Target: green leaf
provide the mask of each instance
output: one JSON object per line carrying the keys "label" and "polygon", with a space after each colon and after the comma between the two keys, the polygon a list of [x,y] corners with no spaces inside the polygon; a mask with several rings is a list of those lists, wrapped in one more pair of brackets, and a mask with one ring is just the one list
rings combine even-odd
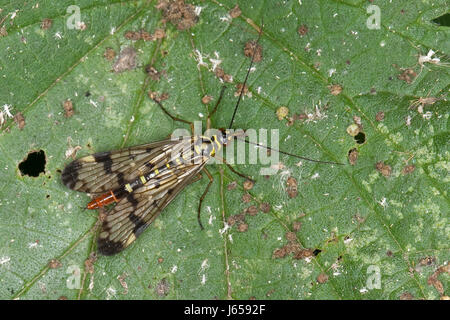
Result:
{"label": "green leaf", "polygon": [[[195,1],[199,19],[189,30],[180,30],[158,9],[156,1],[76,1],[81,13],[78,29],[71,28],[74,11],[66,11],[73,1],[40,1],[17,5],[7,1],[0,4],[0,109],[2,122],[0,137],[0,293],[2,299],[204,299],[398,299],[402,298],[437,299],[448,295],[449,275],[441,269],[449,260],[449,143],[447,94],[449,90],[449,28],[431,22],[449,11],[446,1],[374,1],[380,10],[380,29],[369,29],[366,22],[371,19],[367,1],[238,1],[242,14],[232,20],[228,13],[237,3],[230,1]],[[213,128],[228,127],[236,101],[234,85],[244,80],[250,61],[244,54],[245,42],[256,39],[262,22],[265,26],[259,43],[263,49],[263,61],[255,63],[247,84],[252,95],[243,97],[234,122],[234,128],[279,129],[281,150],[315,159],[346,163],[342,166],[320,164],[280,155],[281,168],[276,175],[265,177],[258,175],[262,165],[235,165],[236,170],[256,178],[249,203],[243,202],[243,180],[223,165],[207,166],[215,179],[204,201],[201,218],[206,229],[201,232],[197,221],[197,204],[208,182],[207,177],[188,186],[129,248],[114,256],[88,260],[95,247],[97,212],[83,209],[90,197],[68,189],[60,182],[60,173],[71,160],[71,150],[78,156],[154,141],[167,137],[181,124],[172,121],[148,96],[148,91],[169,94],[162,103],[172,114],[190,121],[204,121],[218,98],[222,84],[212,70],[214,63],[234,78],[212,120]],[[137,52],[136,68],[118,73],[113,71],[113,62],[103,56],[108,47],[118,53],[130,46]],[[45,155],[45,171],[37,177],[22,174],[18,167],[30,152],[42,150]],[[245,221],[224,229],[229,218],[263,202],[271,205],[268,213],[245,214]],[[153,33],[164,28],[165,36],[161,41],[128,40],[124,35],[128,31]],[[365,134],[364,143],[358,144],[346,129],[355,122]],[[297,181],[298,194],[291,199],[286,190],[289,176]],[[143,71],[149,63],[162,74],[159,80],[153,80]],[[21,113],[26,121],[22,129],[7,115]],[[66,118],[62,103],[71,100],[75,114]],[[288,117],[279,121],[276,112],[283,105],[289,109]],[[349,164],[348,154],[353,148],[359,153],[354,165]],[[214,98],[207,107],[200,101],[206,94]],[[41,26],[43,19],[52,19],[51,26]],[[436,53],[424,60],[431,49]],[[228,187],[235,180],[238,188]],[[423,106],[415,102],[434,102]]]}

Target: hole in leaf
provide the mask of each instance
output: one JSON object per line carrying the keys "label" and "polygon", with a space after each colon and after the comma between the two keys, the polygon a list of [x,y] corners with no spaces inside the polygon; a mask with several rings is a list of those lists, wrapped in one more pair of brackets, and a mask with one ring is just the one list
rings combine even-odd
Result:
{"label": "hole in leaf", "polygon": [[46,162],[45,158],[45,154],[43,150],[38,151],[30,152],[25,160],[20,163],[18,167],[22,175],[27,175],[33,177],[38,177],[40,173],[44,173],[45,171],[45,166]]}
{"label": "hole in leaf", "polygon": [[313,252],[314,257],[315,256],[317,256],[323,251],[319,249],[315,249]]}
{"label": "hole in leaf", "polygon": [[357,143],[359,144],[363,144],[366,140],[364,132],[359,132],[354,138]]}
{"label": "hole in leaf", "polygon": [[439,17],[432,20],[432,22],[440,26],[450,27],[450,13],[447,13]]}

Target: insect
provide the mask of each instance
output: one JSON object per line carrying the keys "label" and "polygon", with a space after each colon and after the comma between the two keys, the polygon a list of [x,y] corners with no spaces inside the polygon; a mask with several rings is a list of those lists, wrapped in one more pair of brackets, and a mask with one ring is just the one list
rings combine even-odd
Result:
{"label": "insect", "polygon": [[[204,172],[209,181],[200,199],[198,207],[198,220],[202,229],[200,217],[202,203],[214,179],[205,166],[210,159],[217,156],[216,152],[235,139],[240,139],[252,144],[245,138],[245,134],[241,131],[232,132],[226,129],[221,134],[206,136],[196,135],[175,139],[168,139],[118,150],[97,153],[80,158],[68,164],[62,172],[62,183],[71,189],[92,194],[95,198],[87,205],[87,209],[97,209],[113,203],[116,203],[107,213],[102,223],[102,227],[97,239],[97,250],[104,255],[114,255],[126,248],[146,229],[165,208],[186,186],[201,179]],[[193,129],[193,123],[176,117],[170,114],[155,97],[154,102],[173,120],[189,124]],[[214,108],[207,117],[207,129],[210,125],[210,118],[216,111],[222,98],[225,87],[223,87]],[[323,163],[335,163],[310,159],[274,149],[253,143],[260,146],[302,159]],[[244,90],[241,90],[229,127],[231,128]],[[218,159],[224,162],[231,171],[242,177],[252,179],[237,171],[223,159]],[[254,53],[244,81],[245,87],[254,59]],[[262,34],[260,30],[257,42]]]}

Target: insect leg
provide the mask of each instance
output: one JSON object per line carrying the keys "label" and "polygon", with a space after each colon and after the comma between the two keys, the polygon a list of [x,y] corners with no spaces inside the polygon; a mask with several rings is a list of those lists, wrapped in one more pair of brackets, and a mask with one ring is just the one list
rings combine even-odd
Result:
{"label": "insect leg", "polygon": [[219,98],[217,101],[215,106],[213,110],[208,114],[207,121],[207,129],[210,129],[211,125],[211,118],[217,110],[220,103],[222,99],[224,92],[226,88],[226,86],[222,86],[222,87]]}
{"label": "insect leg", "polygon": [[164,113],[170,117],[173,121],[177,121],[185,123],[190,125],[192,133],[193,131],[194,133],[194,126],[193,122],[191,122],[187,120],[182,119],[174,116],[169,112],[165,109],[165,108],[157,99],[153,99],[154,102],[161,108]]}
{"label": "insect leg", "polygon": [[201,222],[201,218],[200,218],[202,203],[208,192],[211,184],[212,184],[213,180],[213,178],[212,176],[206,168],[203,168],[203,170],[209,179],[209,180],[208,184],[199,201],[198,212],[198,222],[202,231],[204,228]]}
{"label": "insect leg", "polygon": [[214,157],[221,161],[225,164],[226,164],[229,169],[236,174],[245,179],[247,179],[253,182],[255,182],[255,180],[248,176],[239,172],[232,167],[229,163],[227,163],[225,159],[217,156]]}

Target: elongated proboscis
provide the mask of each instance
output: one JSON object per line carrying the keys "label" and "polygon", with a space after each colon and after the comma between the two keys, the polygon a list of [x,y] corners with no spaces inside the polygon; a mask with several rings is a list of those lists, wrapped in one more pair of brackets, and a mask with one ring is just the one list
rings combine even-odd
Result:
{"label": "elongated proboscis", "polygon": [[237,138],[235,139],[243,141],[249,144],[255,145],[259,147],[265,148],[265,149],[277,152],[283,154],[287,155],[300,159],[312,162],[326,164],[344,165],[346,164],[335,162],[329,161],[325,161],[313,159],[301,156],[291,153],[276,149],[257,143],[249,141],[246,139],[241,139]]}

